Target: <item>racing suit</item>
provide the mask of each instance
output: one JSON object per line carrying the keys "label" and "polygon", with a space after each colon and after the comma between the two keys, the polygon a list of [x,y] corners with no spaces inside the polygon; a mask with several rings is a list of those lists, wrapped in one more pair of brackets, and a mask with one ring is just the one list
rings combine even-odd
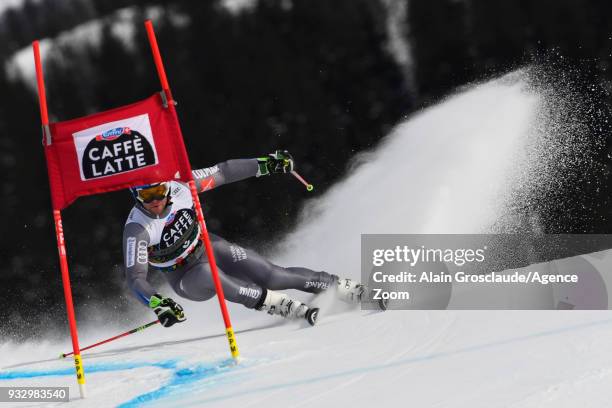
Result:
{"label": "racing suit", "polygon": [[[169,201],[163,212],[158,216],[148,211],[139,202],[132,209],[125,224],[123,237],[124,265],[128,285],[140,301],[148,305],[150,297],[157,292],[147,281],[149,268],[162,272],[173,289],[179,296],[196,301],[206,301],[216,294],[209,263],[200,238],[200,230],[189,186],[181,182],[171,181]],[[285,268],[275,265],[253,251],[229,242],[215,234],[209,234],[218,268],[220,279],[226,300],[242,304],[248,308],[258,308],[263,302],[266,290],[295,289],[318,294],[337,282],[337,276],[300,267]],[[259,175],[257,159],[238,159],[224,162],[208,168],[194,170],[193,174],[198,192],[203,192],[223,185]]]}

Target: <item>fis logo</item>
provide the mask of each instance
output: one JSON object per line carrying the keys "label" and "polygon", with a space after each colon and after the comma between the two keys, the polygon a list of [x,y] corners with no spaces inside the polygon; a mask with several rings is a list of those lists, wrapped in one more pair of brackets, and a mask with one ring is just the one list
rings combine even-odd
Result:
{"label": "fis logo", "polygon": [[117,128],[114,128],[106,131],[101,134],[97,135],[96,134],[95,140],[98,141],[111,141],[116,139],[120,137],[121,135],[126,134],[131,134],[131,129],[128,127],[121,127]]}
{"label": "fis logo", "polygon": [[173,222],[174,222],[176,216],[176,212],[172,212],[168,217],[166,220],[164,225],[166,226],[169,225]]}

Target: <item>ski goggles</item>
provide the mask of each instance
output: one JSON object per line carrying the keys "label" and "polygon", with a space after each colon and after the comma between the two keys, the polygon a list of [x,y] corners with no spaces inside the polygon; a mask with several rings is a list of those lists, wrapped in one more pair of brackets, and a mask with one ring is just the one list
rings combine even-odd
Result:
{"label": "ski goggles", "polygon": [[169,186],[165,183],[160,183],[160,184],[146,188],[138,189],[136,192],[136,197],[140,202],[145,203],[150,203],[156,200],[162,200],[168,196],[169,190]]}

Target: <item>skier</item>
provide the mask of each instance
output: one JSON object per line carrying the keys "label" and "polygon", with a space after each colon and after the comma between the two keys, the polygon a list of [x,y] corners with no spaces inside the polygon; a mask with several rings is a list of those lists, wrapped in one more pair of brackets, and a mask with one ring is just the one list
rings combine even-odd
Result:
{"label": "skier", "polygon": [[[183,182],[168,181],[130,188],[135,201],[124,228],[123,242],[125,271],[128,285],[141,302],[153,309],[164,328],[185,320],[183,308],[170,298],[159,294],[146,280],[149,268],[163,272],[170,286],[179,296],[195,301],[206,301],[216,294],[208,260],[205,254],[190,189]],[[273,264],[253,251],[241,247],[213,234],[209,234],[219,271],[219,276],[226,300],[242,304],[248,308],[264,311],[291,319],[304,318],[312,325],[316,322],[318,310],[277,291],[284,289],[296,289],[312,293],[319,293],[328,289],[335,290],[339,299],[357,304],[365,295],[365,287],[357,282],[324,272],[319,272],[301,267],[284,268]],[[192,171],[196,186],[199,193],[253,176],[258,177],[276,173],[287,173],[293,171],[294,161],[287,151],[277,151],[261,158],[229,160],[207,168]]]}

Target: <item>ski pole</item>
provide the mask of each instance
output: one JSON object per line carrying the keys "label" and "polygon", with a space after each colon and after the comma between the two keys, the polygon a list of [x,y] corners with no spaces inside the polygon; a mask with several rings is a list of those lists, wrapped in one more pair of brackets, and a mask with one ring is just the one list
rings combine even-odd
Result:
{"label": "ski pole", "polygon": [[304,185],[309,192],[313,190],[314,188],[314,186],[306,181],[294,170],[292,170],[291,173],[294,177]]}
{"label": "ski pole", "polygon": [[[80,349],[82,351],[87,350],[92,348],[112,341],[128,335],[133,334],[139,331],[141,331],[160,322],[157,320],[136,328],[129,331],[110,338]],[[68,353],[64,353],[60,354],[60,359],[61,359],[73,354],[72,352]]]}

